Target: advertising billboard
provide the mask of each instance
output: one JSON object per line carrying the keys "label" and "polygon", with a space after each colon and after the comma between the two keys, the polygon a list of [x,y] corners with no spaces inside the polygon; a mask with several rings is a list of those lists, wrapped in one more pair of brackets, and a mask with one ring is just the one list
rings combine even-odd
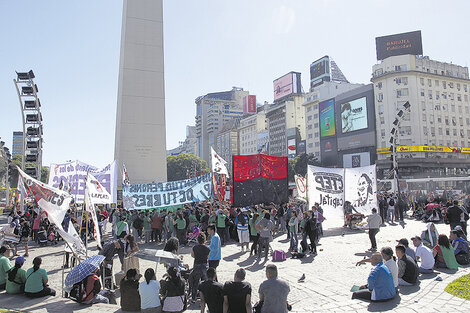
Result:
{"label": "advertising billboard", "polygon": [[319,104],[320,130],[320,134],[321,138],[334,135],[336,134],[335,127],[335,121],[334,106],[335,102],[334,99],[330,99]]}
{"label": "advertising billboard", "polygon": [[300,92],[301,88],[300,73],[295,72],[291,72],[273,81],[274,101],[276,101],[280,99]]}
{"label": "advertising billboard", "polygon": [[330,81],[330,61],[328,56],[325,56],[313,62],[310,66],[310,86],[313,87],[320,84],[324,81]]}
{"label": "advertising billboard", "polygon": [[302,154],[306,153],[306,140],[302,140],[297,143],[297,154]]}
{"label": "advertising billboard", "polygon": [[321,162],[322,166],[338,166],[338,157],[337,138],[333,136],[334,137],[329,137],[325,139],[321,139],[320,143],[321,149]]}
{"label": "advertising billboard", "polygon": [[367,104],[366,97],[364,97],[351,101],[345,102],[340,105],[341,111],[341,124],[342,134],[363,129],[365,129],[368,127],[367,112]]}
{"label": "advertising billboard", "polygon": [[290,139],[287,141],[287,145],[288,157],[290,159],[294,159],[296,156],[297,147],[296,146],[296,139],[294,138],[295,139]]}
{"label": "advertising billboard", "polygon": [[372,131],[370,132],[361,133],[357,134],[353,134],[348,136],[344,136],[338,137],[337,141],[338,143],[338,149],[341,150],[355,149],[358,148],[371,146],[375,146],[376,137],[375,136],[375,132]]}
{"label": "advertising billboard", "polygon": [[343,167],[346,168],[353,168],[358,167],[367,166],[371,165],[371,161],[370,154],[369,152],[359,152],[361,153],[357,153],[345,154],[343,156]]}
{"label": "advertising billboard", "polygon": [[256,95],[248,95],[243,98],[243,112],[244,114],[251,113],[255,113],[257,112],[256,105]]}
{"label": "advertising billboard", "polygon": [[[398,146],[396,150],[400,153],[419,152],[444,153],[470,153],[470,147],[463,147],[441,146],[429,146],[415,145],[413,146]],[[377,154],[382,154],[391,153],[390,147],[386,148],[377,148]]]}
{"label": "advertising billboard", "polygon": [[411,32],[403,33],[380,37],[376,37],[376,48],[377,60],[382,60],[388,57],[393,56],[409,54],[414,55],[422,55],[423,53],[421,31],[415,31]]}

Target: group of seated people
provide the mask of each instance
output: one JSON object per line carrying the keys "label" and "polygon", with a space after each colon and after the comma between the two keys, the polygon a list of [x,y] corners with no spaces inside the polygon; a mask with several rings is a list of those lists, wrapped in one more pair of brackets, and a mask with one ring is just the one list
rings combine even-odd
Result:
{"label": "group of seated people", "polygon": [[5,290],[9,294],[24,294],[31,298],[38,298],[51,295],[55,296],[56,292],[48,286],[48,278],[47,273],[44,269],[40,268],[42,261],[41,257],[35,257],[33,260],[33,266],[25,271],[22,267],[26,261],[25,257],[19,256],[15,259],[15,263],[12,267],[9,257],[10,249],[6,246],[0,246],[0,290]]}
{"label": "group of seated people", "polygon": [[432,273],[435,268],[446,268],[455,270],[462,266],[470,263],[469,252],[469,245],[462,230],[457,227],[452,230],[449,237],[443,234],[438,234],[434,223],[429,223],[426,230],[420,236],[416,236],[411,239],[416,250],[409,247],[407,238],[398,239],[398,244],[395,248],[396,258],[393,254],[392,248],[388,247],[381,248],[381,252],[374,253],[370,258],[359,261],[355,265],[359,265],[370,262],[374,267],[369,276],[367,284],[359,287],[358,290],[354,290],[352,298],[379,302],[391,300],[396,296],[399,286],[410,286],[417,283],[419,274],[425,274]]}

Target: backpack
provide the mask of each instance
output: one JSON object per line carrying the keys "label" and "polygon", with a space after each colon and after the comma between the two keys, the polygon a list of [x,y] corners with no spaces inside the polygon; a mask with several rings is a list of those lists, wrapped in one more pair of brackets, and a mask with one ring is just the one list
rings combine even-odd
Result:
{"label": "backpack", "polygon": [[87,295],[85,295],[86,288],[85,283],[87,279],[86,277],[85,279],[80,282],[76,283],[72,286],[72,288],[69,293],[69,298],[74,301],[78,303],[82,303],[84,299],[86,299],[87,298],[89,294]]}
{"label": "backpack", "polygon": [[286,259],[286,255],[284,251],[280,250],[275,250],[273,253],[273,260],[274,262],[279,261],[279,262],[281,261],[285,261]]}

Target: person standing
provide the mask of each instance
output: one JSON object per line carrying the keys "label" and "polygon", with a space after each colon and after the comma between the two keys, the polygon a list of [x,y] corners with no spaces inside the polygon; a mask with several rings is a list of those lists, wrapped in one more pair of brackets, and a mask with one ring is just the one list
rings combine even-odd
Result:
{"label": "person standing", "polygon": [[219,209],[219,211],[217,215],[217,233],[218,233],[221,240],[222,246],[225,246],[225,244],[227,240],[227,238],[225,238],[226,230],[225,232],[226,225],[226,221],[227,217],[224,213],[224,211],[223,209]]}
{"label": "person standing", "polygon": [[287,297],[290,291],[289,284],[285,281],[278,279],[278,271],[276,265],[272,264],[268,264],[266,268],[266,276],[267,280],[262,283],[259,288],[259,299],[264,302],[261,309],[261,313],[287,313]]}
{"label": "person standing", "polygon": [[458,201],[456,200],[454,200],[453,205],[448,208],[447,210],[447,214],[446,214],[448,221],[449,221],[451,230],[455,229],[456,226],[460,225],[461,215],[463,213],[459,206],[458,205]]}
{"label": "person standing", "polygon": [[270,214],[269,213],[265,213],[264,218],[259,221],[256,226],[258,231],[260,234],[258,252],[258,258],[262,257],[261,256],[261,253],[264,248],[265,252],[265,259],[269,258],[268,257],[269,249],[270,242],[272,241],[272,233],[271,233],[274,228],[274,225],[270,218],[271,218]]}
{"label": "person standing", "polygon": [[291,214],[291,217],[288,223],[288,227],[290,236],[290,251],[292,252],[297,251],[298,244],[297,231],[298,227],[298,223],[299,223],[297,215],[297,211],[293,210]]}
{"label": "person standing", "polygon": [[155,213],[153,214],[152,221],[152,236],[153,240],[157,243],[160,243],[162,240],[162,218],[158,210],[155,210]]}
{"label": "person standing", "polygon": [[223,313],[252,313],[251,297],[251,293],[252,289],[250,283],[244,281],[245,279],[246,273],[243,268],[239,268],[235,273],[234,277],[234,281],[228,281],[224,284],[223,291],[224,298],[223,307]]}
{"label": "person standing", "polygon": [[[245,213],[244,208],[238,215],[235,220],[235,224],[237,225],[237,231],[239,240],[241,247],[242,252],[248,252],[249,248],[249,234],[248,225],[249,223],[248,218]],[[246,249],[245,251],[245,247],[246,245]]]}
{"label": "person standing", "polygon": [[201,232],[197,238],[198,244],[192,248],[191,255],[194,259],[193,269],[190,275],[190,283],[191,301],[194,303],[196,299],[198,291],[199,282],[206,279],[206,274],[208,267],[208,259],[211,249],[205,245],[206,238],[205,234]]}
{"label": "person standing", "polygon": [[221,258],[221,241],[219,235],[216,233],[214,225],[209,225],[207,229],[208,233],[211,237],[211,240],[209,248],[210,248],[210,253],[208,259],[209,267],[211,267],[215,269],[217,268],[220,262]]}
{"label": "person standing", "polygon": [[180,243],[181,244],[185,245],[186,243],[186,221],[183,216],[182,213],[178,213],[177,216],[176,222],[177,232],[177,237]]}
{"label": "person standing", "polygon": [[253,243],[250,252],[250,257],[253,253],[257,254],[258,248],[259,236],[260,236],[258,231],[257,230],[256,225],[258,220],[259,214],[257,213],[255,213],[251,219],[250,217],[249,223],[250,229],[250,233],[253,240]]}
{"label": "person standing", "polygon": [[310,241],[310,253],[313,253],[313,256],[317,254],[316,244],[317,226],[317,222],[315,218],[314,214],[312,211],[308,211],[307,214],[308,218],[305,223],[305,231]]}
{"label": "person standing", "polygon": [[391,196],[388,200],[388,208],[387,213],[388,211],[387,218],[389,223],[394,223],[395,213],[395,201],[394,197]]}
{"label": "person standing", "polygon": [[367,221],[369,230],[369,237],[371,244],[371,248],[368,250],[372,251],[376,251],[377,247],[376,236],[379,231],[380,225],[382,224],[382,220],[380,216],[377,214],[377,210],[378,209],[374,208],[372,210],[372,214],[367,217]]}
{"label": "person standing", "polygon": [[146,243],[150,242],[152,239],[152,220],[149,215],[149,213],[145,213],[143,221],[143,225],[145,242]]}

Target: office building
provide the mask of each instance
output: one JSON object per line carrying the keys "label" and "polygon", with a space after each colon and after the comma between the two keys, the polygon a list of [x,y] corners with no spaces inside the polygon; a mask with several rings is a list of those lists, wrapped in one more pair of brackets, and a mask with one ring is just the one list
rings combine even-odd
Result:
{"label": "office building", "polygon": [[12,149],[12,157],[14,157],[16,155],[23,155],[24,153],[24,141],[23,132],[19,131],[15,131],[13,132]]}
{"label": "office building", "polygon": [[241,155],[249,155],[258,153],[262,146],[266,144],[267,140],[263,136],[263,134],[267,134],[268,127],[267,127],[265,107],[269,105],[265,105],[258,108],[258,114],[246,115],[240,120],[239,131],[239,147]]}

